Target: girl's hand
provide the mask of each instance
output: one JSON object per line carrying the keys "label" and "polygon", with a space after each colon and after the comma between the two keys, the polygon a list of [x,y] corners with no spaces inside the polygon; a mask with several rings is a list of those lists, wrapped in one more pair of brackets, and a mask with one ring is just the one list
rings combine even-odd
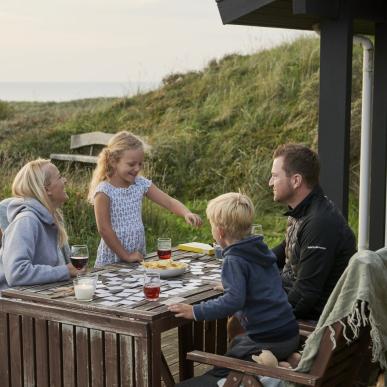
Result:
{"label": "girl's hand", "polygon": [[179,303],[181,304],[173,304],[168,307],[168,310],[174,313],[176,313],[174,317],[180,317],[188,319],[192,319],[194,318],[192,305],[187,304],[183,304]]}
{"label": "girl's hand", "polygon": [[75,277],[79,274],[81,274],[85,272],[86,271],[86,267],[85,267],[80,270],[76,269],[71,263],[69,263],[66,265],[70,275],[70,277]]}
{"label": "girl's hand", "polygon": [[191,212],[189,212],[184,216],[185,222],[195,227],[198,227],[202,225],[202,221],[199,215],[195,214]]}
{"label": "girl's hand", "polygon": [[133,253],[128,253],[128,254],[123,260],[127,262],[140,262],[144,260],[144,256],[139,252],[131,252]]}

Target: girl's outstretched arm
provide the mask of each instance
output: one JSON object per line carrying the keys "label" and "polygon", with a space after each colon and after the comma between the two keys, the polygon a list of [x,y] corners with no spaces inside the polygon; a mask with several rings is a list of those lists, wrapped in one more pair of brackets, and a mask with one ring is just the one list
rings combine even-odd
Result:
{"label": "girl's outstretched arm", "polygon": [[193,226],[198,227],[203,223],[199,215],[193,213],[179,201],[173,198],[161,190],[153,184],[152,184],[145,195],[151,200],[163,207],[169,210],[175,214],[184,218],[187,223]]}
{"label": "girl's outstretched arm", "polygon": [[113,229],[111,224],[110,211],[110,198],[105,194],[100,192],[95,195],[94,201],[94,209],[97,227],[98,231],[100,235],[111,250],[121,259],[128,262],[138,262],[143,260],[143,255],[138,252],[129,253],[123,246]]}

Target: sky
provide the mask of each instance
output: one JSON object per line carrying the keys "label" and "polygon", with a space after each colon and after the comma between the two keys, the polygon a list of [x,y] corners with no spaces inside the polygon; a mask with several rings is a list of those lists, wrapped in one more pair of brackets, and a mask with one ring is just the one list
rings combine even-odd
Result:
{"label": "sky", "polygon": [[158,82],[165,76],[171,73],[202,69],[212,58],[222,58],[225,54],[234,52],[245,54],[276,45],[283,41],[292,40],[304,33],[299,31],[238,26],[224,26],[221,21],[215,0],[0,0],[0,81],[45,82],[61,81],[86,82],[106,81],[111,82]]}

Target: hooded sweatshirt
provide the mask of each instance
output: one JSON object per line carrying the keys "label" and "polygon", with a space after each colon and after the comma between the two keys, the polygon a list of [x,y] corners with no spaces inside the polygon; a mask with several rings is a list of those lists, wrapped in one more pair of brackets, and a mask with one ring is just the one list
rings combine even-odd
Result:
{"label": "hooded sweatshirt", "polygon": [[8,219],[10,223],[6,229],[3,236],[2,247],[0,251],[0,290],[13,286],[37,284],[68,280],[70,277],[69,272],[60,255],[58,249],[58,229],[54,221],[52,214],[38,201],[32,198],[16,198],[9,203],[7,211]]}
{"label": "hooded sweatshirt", "polygon": [[225,248],[223,252],[224,259],[222,270],[222,281],[224,289],[224,294],[213,300],[205,301],[193,306],[194,315],[196,320],[215,320],[236,314],[247,334],[251,336],[255,341],[272,342],[290,339],[298,335],[298,327],[286,294],[283,288],[281,279],[275,256],[263,241],[263,236],[252,236],[239,241]]}

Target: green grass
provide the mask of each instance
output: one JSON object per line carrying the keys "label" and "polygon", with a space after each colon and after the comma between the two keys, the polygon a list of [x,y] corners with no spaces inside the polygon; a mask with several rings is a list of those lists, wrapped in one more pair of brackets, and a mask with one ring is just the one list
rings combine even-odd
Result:
{"label": "green grass", "polygon": [[[303,38],[292,43],[251,55],[229,55],[219,60],[212,60],[202,71],[168,75],[159,89],[129,98],[111,99],[93,99],[59,103],[0,103],[0,198],[9,196],[11,182],[17,170],[28,160],[38,157],[48,157],[50,153],[68,153],[71,134],[98,130],[112,133],[122,130],[128,130],[145,137],[153,148],[147,156],[145,175],[167,192],[188,204],[190,208],[203,216],[207,200],[225,192],[241,190],[251,196],[256,206],[256,221],[263,224],[268,244],[273,245],[281,240],[285,227],[282,207],[273,203],[268,181],[270,174],[272,151],[280,144],[286,142],[300,142],[317,149],[317,137],[319,76],[319,39]],[[94,255],[98,240],[92,208],[86,202],[87,183],[90,177],[90,169],[71,166],[65,163],[56,163],[68,179],[69,202],[65,206],[64,211],[71,243],[87,241]],[[154,250],[156,236],[170,235],[175,243],[192,240],[212,241],[208,225],[198,230],[189,227],[180,219],[144,200],[144,222],[146,229],[148,250]],[[355,230],[357,221],[357,198],[358,192],[361,71],[361,49],[355,46],[353,64],[353,88],[351,142],[351,185],[350,224]]]}

